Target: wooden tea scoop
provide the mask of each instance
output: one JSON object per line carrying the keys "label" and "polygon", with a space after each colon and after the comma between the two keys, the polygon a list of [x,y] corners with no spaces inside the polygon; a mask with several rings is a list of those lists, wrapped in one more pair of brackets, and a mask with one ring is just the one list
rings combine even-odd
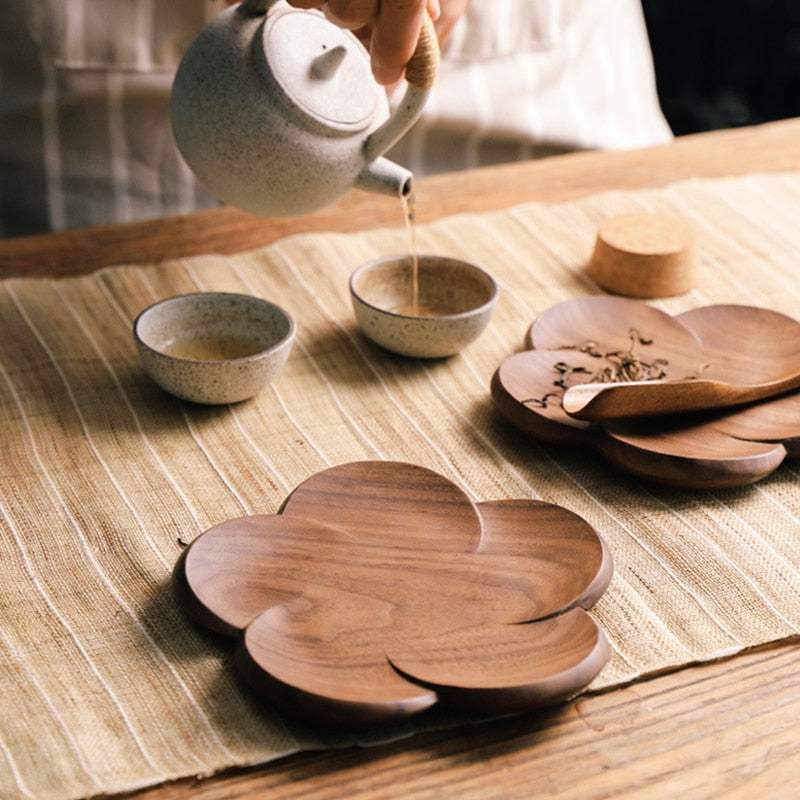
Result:
{"label": "wooden tea scoop", "polygon": [[692,379],[669,381],[658,380],[631,382],[580,384],[567,388],[562,399],[562,408],[568,414],[577,419],[597,421],[707,410],[730,407],[767,398],[800,388],[800,369],[796,369],[773,380],[750,384],[739,384],[707,379]]}

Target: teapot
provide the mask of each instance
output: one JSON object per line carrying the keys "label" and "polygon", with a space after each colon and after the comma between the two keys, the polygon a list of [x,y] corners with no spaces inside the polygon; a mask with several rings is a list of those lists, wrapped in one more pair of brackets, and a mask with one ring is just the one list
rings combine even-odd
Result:
{"label": "teapot", "polygon": [[222,201],[258,215],[287,217],[310,213],[332,203],[352,187],[403,197],[411,192],[412,173],[382,156],[419,117],[438,71],[439,53],[431,20],[426,18],[414,56],[406,71],[406,88],[399,105],[391,112],[385,89],[373,81],[368,53],[353,33],[330,23],[320,11],[295,9],[283,0],[247,0],[220,13],[199,34],[187,50],[178,67],[171,92],[172,127],[179,150],[201,184]]}

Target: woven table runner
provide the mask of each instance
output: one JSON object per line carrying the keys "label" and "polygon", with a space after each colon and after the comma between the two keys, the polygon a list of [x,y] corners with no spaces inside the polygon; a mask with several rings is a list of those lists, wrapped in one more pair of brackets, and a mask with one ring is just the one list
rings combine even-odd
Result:
{"label": "woven table runner", "polygon": [[[583,515],[606,539],[615,559],[615,579],[593,613],[613,645],[611,659],[591,688],[604,689],[685,664],[711,659],[800,632],[800,499],[797,462],[789,461],[756,485],[727,490],[693,491],[653,486],[610,467],[599,455],[529,441],[498,419],[489,396],[490,377],[499,364],[519,347],[535,315],[562,300],[599,292],[583,271],[601,221],[612,214],[654,210],[689,218],[698,231],[701,272],[692,293],[654,303],[671,314],[710,303],[747,303],[797,316],[800,309],[800,173],[710,181],[681,182],[660,190],[599,195],[560,205],[527,204],[493,214],[456,216],[418,227],[419,250],[462,257],[485,267],[499,282],[501,297],[490,326],[474,344],[452,359],[424,362],[393,357],[364,340],[355,327],[348,291],[348,275],[360,262],[407,248],[404,230],[293,236],[258,252],[108,268],[90,276],[57,280],[6,280],[0,284],[0,427],[3,448],[0,487],[0,798],[61,799],[129,790],[171,779],[261,762],[302,749],[352,743],[348,733],[332,739],[274,713],[242,688],[231,665],[231,649],[189,623],[174,603],[169,576],[183,545],[216,523],[244,515],[276,512],[286,495],[308,476],[339,463],[368,459],[408,460],[450,478],[475,501],[538,497]],[[162,297],[200,290],[242,291],[272,299],[295,316],[297,343],[281,376],[255,399],[230,407],[193,407],[163,393],[142,373],[130,331],[137,312]],[[385,735],[413,732],[415,722]]]}

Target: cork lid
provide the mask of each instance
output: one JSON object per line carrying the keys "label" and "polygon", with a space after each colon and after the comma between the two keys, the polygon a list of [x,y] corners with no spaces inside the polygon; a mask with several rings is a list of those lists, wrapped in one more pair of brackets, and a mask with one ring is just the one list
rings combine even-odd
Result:
{"label": "cork lid", "polygon": [[602,223],[599,229],[594,249],[586,271],[601,288],[613,293],[638,298],[655,298],[682,294],[690,290],[694,284],[696,268],[695,231],[685,220],[658,213],[633,213],[609,218]]}

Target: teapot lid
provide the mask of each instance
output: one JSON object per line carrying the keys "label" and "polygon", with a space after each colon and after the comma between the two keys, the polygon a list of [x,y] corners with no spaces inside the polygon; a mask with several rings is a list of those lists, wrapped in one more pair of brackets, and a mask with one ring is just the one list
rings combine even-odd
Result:
{"label": "teapot lid", "polygon": [[366,128],[372,120],[378,105],[380,88],[372,76],[367,52],[353,34],[329,22],[319,12],[294,9],[268,18],[263,33],[264,48],[269,67],[276,81],[291,101],[313,118],[331,127],[346,131],[357,131]]}

